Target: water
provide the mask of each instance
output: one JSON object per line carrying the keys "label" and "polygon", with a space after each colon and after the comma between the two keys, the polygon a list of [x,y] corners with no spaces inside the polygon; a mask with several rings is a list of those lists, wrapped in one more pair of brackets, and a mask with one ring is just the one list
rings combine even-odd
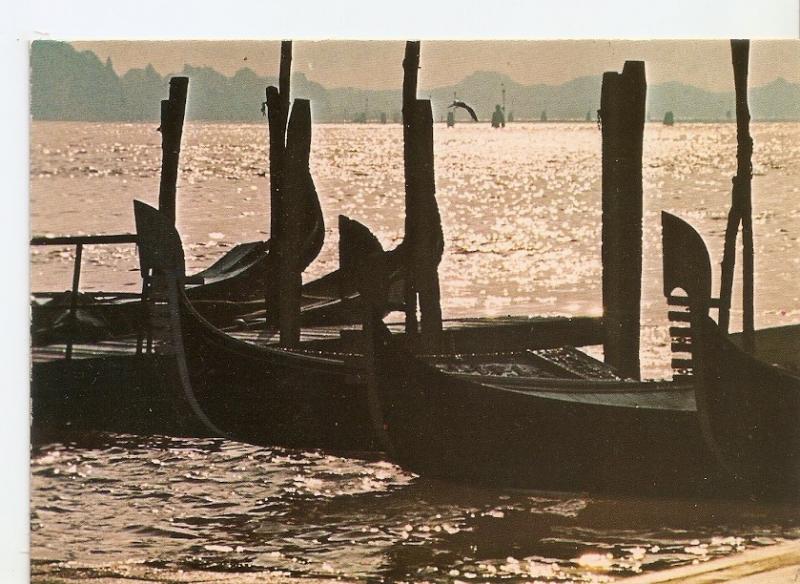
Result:
{"label": "water", "polygon": [[710,559],[738,550],[800,537],[800,511],[789,505],[677,500],[619,500],[581,495],[479,489],[420,479],[384,461],[357,461],[319,453],[258,448],[228,441],[111,435],[69,443],[54,443],[35,448],[32,455],[32,556],[34,573],[59,573],[66,568],[90,573],[132,565],[168,571],[281,572],[291,576],[340,577],[357,580],[450,582],[455,577],[483,582],[563,581],[602,582],[605,578]]}
{"label": "water", "polygon": [[[526,493],[473,489],[420,479],[384,462],[346,459],[315,453],[260,449],[220,440],[186,440],[106,435],[55,438],[32,449],[32,557],[34,573],[125,576],[199,570],[218,576],[228,572],[377,581],[594,581],[691,562],[800,535],[800,512],[791,506],[703,501],[619,500],[575,494]],[[501,131],[464,123],[449,130],[437,125],[435,132],[437,188],[447,244],[440,271],[444,315],[600,314],[600,135],[595,124],[514,124]],[[31,227],[34,234],[133,231],[132,198],[157,202],[160,143],[154,124],[34,123],[31,129]],[[661,293],[659,212],[665,208],[690,220],[704,235],[718,266],[735,162],[735,126],[730,124],[649,125],[644,135],[645,241],[642,361],[647,377],[668,376],[669,347]],[[190,272],[205,266],[236,242],[268,237],[265,128],[255,125],[189,124],[184,135],[178,214]],[[336,266],[336,213],[344,213],[369,225],[388,249],[399,241],[402,229],[402,139],[399,125],[328,125],[314,127],[312,170],[328,223],[326,246],[306,277],[321,275]],[[800,323],[800,123],[754,124],[754,215],[756,243],[756,326]],[[84,289],[138,289],[137,259],[131,246],[86,248]],[[67,289],[71,283],[72,253],[70,249],[34,248],[31,252],[31,289]]]}

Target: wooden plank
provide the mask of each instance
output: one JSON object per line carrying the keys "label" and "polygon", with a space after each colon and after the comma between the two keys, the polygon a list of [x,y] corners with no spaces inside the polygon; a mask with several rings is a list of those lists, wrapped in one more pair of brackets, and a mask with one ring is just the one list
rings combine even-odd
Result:
{"label": "wooden plank", "polygon": [[621,580],[625,584],[657,584],[678,583],[687,584],[738,583],[788,583],[800,581],[800,541],[792,541],[776,545],[754,549],[730,556],[694,565],[680,567]]}
{"label": "wooden plank", "polygon": [[52,237],[46,236],[36,236],[30,239],[30,245],[35,246],[60,245],[99,244],[136,243],[137,239],[135,234],[124,233],[126,234],[92,235],[66,236],[56,236]]}

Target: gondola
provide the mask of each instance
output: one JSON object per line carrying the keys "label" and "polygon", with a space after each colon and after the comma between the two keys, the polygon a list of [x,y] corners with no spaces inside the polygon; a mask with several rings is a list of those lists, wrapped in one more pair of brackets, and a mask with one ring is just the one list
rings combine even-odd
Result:
{"label": "gondola", "polygon": [[[578,372],[554,372],[538,365],[541,350],[506,354],[463,355],[459,370],[453,370],[447,358],[420,358],[395,347],[391,338],[375,334],[371,387],[377,407],[373,427],[382,434],[390,454],[402,466],[421,475],[458,481],[518,488],[628,492],[672,492],[677,488],[690,493],[703,486],[703,471],[710,466],[711,456],[702,449],[702,437],[697,424],[693,388],[689,383],[635,381]],[[569,347],[578,362],[584,363],[590,359]]]}
{"label": "gondola", "polygon": [[[269,257],[270,241],[238,244],[208,268],[185,279],[187,296],[199,312],[216,326],[231,326],[236,320],[245,328],[265,328],[267,324],[264,297],[267,282],[272,278]],[[144,317],[138,294],[79,294],[74,323],[69,318],[70,292],[33,294],[31,331],[33,347],[62,342],[71,337],[74,342],[91,342],[105,339],[126,337],[137,333]],[[364,225],[341,215],[339,219],[339,253],[342,267],[304,285],[302,292],[301,321],[308,326],[358,323],[361,313],[358,292],[349,285],[348,270],[354,259],[380,248],[380,244]],[[304,269],[316,258],[323,244],[325,228],[317,194],[312,192],[307,210],[308,233],[302,247],[301,265]],[[402,301],[403,244],[387,252],[387,260],[393,271],[393,288],[391,306],[398,307]]]}
{"label": "gondola", "polygon": [[[377,450],[382,446],[372,428],[363,370],[361,338],[340,339],[338,343],[323,350],[308,345],[293,349],[251,344],[217,328],[199,313],[185,293],[183,285],[184,259],[178,234],[156,209],[137,201],[134,205],[141,258],[158,273],[162,274],[167,293],[169,319],[167,349],[173,355],[177,377],[177,401],[186,413],[201,421],[209,433],[255,444],[326,448],[330,450],[356,452]],[[526,348],[536,334],[537,326],[501,325],[492,329],[445,331],[440,339],[451,355],[477,344],[491,344],[511,350]],[[356,281],[372,271],[370,265],[391,266],[391,254],[377,250],[367,258],[362,258]],[[596,336],[597,319],[589,319],[576,326],[583,337]],[[564,321],[544,321],[542,334],[551,337],[570,322]],[[385,304],[390,286],[388,276],[382,298]],[[404,337],[405,344],[413,350],[416,344]]]}
{"label": "gondola", "polygon": [[250,344],[221,331],[200,314],[193,305],[184,288],[184,259],[179,235],[158,210],[136,200],[134,204],[140,256],[143,264],[162,276],[168,302],[168,328],[178,385],[183,392],[178,398],[187,414],[195,416],[213,434],[256,444],[285,444],[291,446],[311,446],[325,443],[336,449],[369,449],[373,447],[365,404],[357,382],[359,370],[357,363],[346,355],[321,355]]}
{"label": "gondola", "polygon": [[[799,395],[797,378],[789,372],[746,355],[731,341],[722,337],[705,311],[703,318],[692,316],[692,326],[701,331],[698,341],[676,340],[672,347],[694,346],[698,357],[691,363],[676,358],[674,364],[687,374],[695,367],[696,375],[678,376],[672,381],[639,381],[616,378],[599,365],[584,368],[592,359],[574,349],[568,334],[561,339],[562,347],[580,367],[566,365],[561,371],[538,365],[540,353],[529,351],[506,354],[462,355],[456,367],[448,356],[420,357],[402,349],[383,325],[378,310],[366,323],[370,340],[369,390],[373,428],[397,463],[414,472],[437,478],[512,487],[666,494],[720,494],[797,495]],[[710,266],[703,242],[687,224],[665,214],[665,292],[680,306],[710,306]],[[688,296],[671,296],[676,287]]]}
{"label": "gondola", "polygon": [[[103,339],[124,337],[137,333],[145,318],[139,298],[131,294],[80,295],[74,320],[69,316],[70,292],[59,294],[44,293],[33,295],[31,332],[34,346],[60,342],[71,336],[74,341],[89,342]],[[231,322],[234,317],[255,311],[263,305],[266,283],[270,277],[269,240],[238,244],[207,268],[187,278],[187,294],[204,314],[219,324]],[[304,209],[305,238],[302,245],[301,261],[304,269],[319,255],[324,239],[325,227],[316,191],[307,193]],[[146,290],[147,274],[143,272]]]}
{"label": "gondola", "polygon": [[662,213],[664,249],[664,294],[672,300],[675,289],[684,291],[688,326],[674,331],[679,339],[671,345],[676,354],[675,364],[693,373],[698,416],[705,442],[728,477],[747,491],[763,495],[800,494],[800,324],[755,331],[755,350],[751,355],[742,348],[741,335],[725,335],[708,313],[716,305],[711,296],[711,264],[708,252],[700,236],[689,224],[668,213]]}

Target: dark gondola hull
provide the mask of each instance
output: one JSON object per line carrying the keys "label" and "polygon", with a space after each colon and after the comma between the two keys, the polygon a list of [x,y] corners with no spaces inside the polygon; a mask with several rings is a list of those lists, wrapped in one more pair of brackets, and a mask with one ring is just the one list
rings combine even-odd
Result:
{"label": "dark gondola hull", "polygon": [[303,448],[328,448],[334,450],[373,450],[375,445],[370,428],[363,386],[359,381],[356,368],[340,358],[323,359],[276,349],[255,346],[232,338],[217,330],[198,315],[181,293],[177,290],[177,328],[173,318],[173,330],[181,336],[177,359],[184,360],[186,377],[182,381],[184,403],[187,411],[210,424],[210,429],[236,440],[262,445],[281,445]]}
{"label": "dark gondola hull", "polygon": [[735,480],[759,495],[800,497],[800,376],[782,367],[752,356],[725,337],[711,319],[707,319],[703,327],[697,350],[697,402],[707,440],[717,455],[720,462]]}
{"label": "dark gondola hull", "polygon": [[[555,391],[542,381],[541,391],[517,391],[489,386],[486,377],[476,375],[476,382],[450,376],[406,354],[390,350],[375,357],[376,384],[387,437],[398,463],[422,475],[454,480],[522,488],[605,491],[639,493],[695,493],[712,489],[707,472],[714,464],[704,445],[691,402],[691,387],[684,386],[671,388],[669,383],[619,382],[616,401],[628,404],[615,406],[604,404],[602,389],[591,395],[576,396],[563,386]],[[646,407],[648,397],[662,405],[673,397],[683,408]]]}
{"label": "dark gondola hull", "polygon": [[[709,316],[709,310],[721,302],[711,298],[711,262],[705,243],[692,226],[674,215],[664,212],[662,218],[664,261],[664,293],[671,303],[678,303],[689,309],[680,316],[690,326],[672,329],[682,337],[672,345],[675,352],[689,354],[691,358],[673,360],[676,367],[686,367],[693,371],[699,422],[708,448],[715,454],[718,468],[739,487],[757,495],[800,498],[800,375],[791,369],[800,363],[800,325],[754,331],[755,352],[751,354],[742,349],[743,339],[727,336]],[[681,290],[685,296],[672,296],[676,290]]]}

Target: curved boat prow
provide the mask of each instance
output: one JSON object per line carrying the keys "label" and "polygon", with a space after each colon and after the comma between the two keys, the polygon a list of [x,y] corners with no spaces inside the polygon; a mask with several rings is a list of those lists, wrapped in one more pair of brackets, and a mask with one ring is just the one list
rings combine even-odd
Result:
{"label": "curved boat prow", "polygon": [[[677,303],[689,307],[689,329],[671,328],[673,351],[690,351],[698,417],[705,441],[732,482],[755,494],[797,497],[800,493],[800,376],[746,352],[731,340],[708,315],[709,308],[719,304],[711,297],[711,270],[709,256],[701,237],[687,222],[667,213],[662,213],[664,265],[664,292],[671,304],[680,298],[672,295],[678,287],[687,293],[686,302]],[[670,312],[670,320],[680,319],[680,313]]]}
{"label": "curved boat prow", "polygon": [[344,215],[339,215],[338,219],[339,237],[339,262],[342,270],[349,271],[357,267],[361,260],[371,255],[385,251],[378,239],[367,226]]}
{"label": "curved boat prow", "polygon": [[185,260],[180,237],[175,228],[159,210],[139,200],[134,200],[134,213],[137,232],[137,243],[141,268],[143,272],[149,270],[172,273],[180,278],[185,277]]}
{"label": "curved boat prow", "polygon": [[385,419],[384,405],[380,392],[376,360],[382,358],[385,347],[392,335],[382,320],[387,308],[390,285],[390,278],[386,254],[381,250],[370,254],[354,267],[354,284],[362,300],[364,347],[363,369],[366,375],[366,386],[367,408],[375,440],[385,452],[394,457],[395,451],[387,430]]}
{"label": "curved boat prow", "polygon": [[213,435],[224,437],[228,435],[213,423],[202,409],[195,396],[190,377],[183,342],[180,316],[178,308],[179,298],[179,287],[183,287],[185,276],[185,260],[180,237],[176,229],[163,213],[142,201],[134,200],[134,211],[141,268],[143,274],[150,272],[164,276],[169,306],[169,325],[179,379],[188,405],[197,418]]}
{"label": "curved boat prow", "polygon": [[710,307],[711,291],[711,263],[709,253],[701,236],[689,223],[670,213],[662,211],[663,273],[663,291],[666,298],[671,298],[676,289],[682,289],[690,300],[692,312],[707,315]]}
{"label": "curved boat prow", "polygon": [[[235,301],[263,299],[268,279],[274,277],[270,257],[271,239],[265,242],[254,242],[237,245],[216,262],[206,269],[192,276],[200,281],[200,285],[186,289],[187,296],[193,300],[220,300]],[[318,194],[309,171],[303,178],[302,198],[300,204],[302,224],[293,227],[305,232],[300,248],[299,265],[300,272],[304,270],[318,257],[324,243],[325,225]]]}

